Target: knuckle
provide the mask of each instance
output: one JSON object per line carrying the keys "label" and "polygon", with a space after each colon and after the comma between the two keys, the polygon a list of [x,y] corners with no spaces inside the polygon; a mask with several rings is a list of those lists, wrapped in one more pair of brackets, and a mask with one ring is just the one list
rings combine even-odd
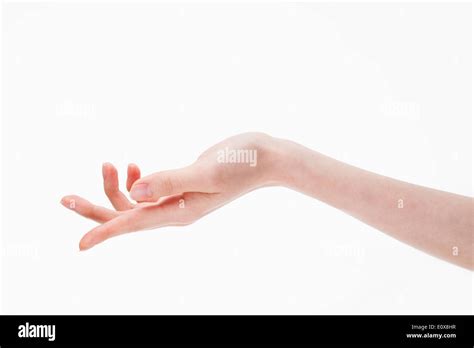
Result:
{"label": "knuckle", "polygon": [[156,183],[156,192],[161,195],[169,195],[173,193],[177,189],[179,185],[176,180],[169,176],[162,176]]}

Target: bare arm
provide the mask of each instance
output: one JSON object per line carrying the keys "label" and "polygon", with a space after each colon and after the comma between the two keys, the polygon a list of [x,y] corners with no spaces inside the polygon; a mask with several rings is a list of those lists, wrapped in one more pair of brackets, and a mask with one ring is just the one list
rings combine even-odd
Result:
{"label": "bare arm", "polygon": [[435,256],[466,268],[473,269],[473,258],[474,206],[472,198],[411,184],[363,170],[330,158],[297,144],[284,141],[286,144],[280,149],[283,157],[292,161],[291,170],[283,171],[282,184],[313,197],[341,210],[397,239]]}
{"label": "bare arm", "polygon": [[111,164],[104,165],[104,189],[116,210],[96,206],[78,196],[67,196],[62,199],[62,204],[80,214],[102,224],[87,233],[80,242],[81,251],[87,249],[111,237],[130,232],[172,225],[187,225],[225,204],[252,190],[271,185],[282,185],[316,198],[404,242],[433,255],[469,269],[473,269],[473,218],[474,206],[472,198],[410,184],[369,172],[338,161],[290,141],[275,138],[259,133],[247,133],[229,138],[205,151],[196,162],[185,168],[158,172],[140,179],[140,170],[134,165],[129,166],[127,185],[130,195],[137,203],[130,202],[118,189],[117,171]]}

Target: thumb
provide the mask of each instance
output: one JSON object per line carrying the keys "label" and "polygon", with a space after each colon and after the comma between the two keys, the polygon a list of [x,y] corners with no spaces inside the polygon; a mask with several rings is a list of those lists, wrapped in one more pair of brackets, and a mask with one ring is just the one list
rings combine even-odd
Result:
{"label": "thumb", "polygon": [[194,166],[189,166],[181,169],[171,170],[155,173],[137,180],[132,186],[130,192],[131,198],[139,202],[145,201],[150,202],[156,201],[161,197],[173,195],[188,192],[200,192],[205,190],[202,179]]}

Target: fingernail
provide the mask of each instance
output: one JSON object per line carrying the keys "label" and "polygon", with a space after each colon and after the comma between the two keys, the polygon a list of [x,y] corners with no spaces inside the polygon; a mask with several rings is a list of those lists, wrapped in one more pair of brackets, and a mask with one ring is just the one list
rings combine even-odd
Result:
{"label": "fingernail", "polygon": [[138,184],[133,186],[130,195],[134,200],[139,201],[145,200],[151,197],[152,197],[152,192],[148,184]]}

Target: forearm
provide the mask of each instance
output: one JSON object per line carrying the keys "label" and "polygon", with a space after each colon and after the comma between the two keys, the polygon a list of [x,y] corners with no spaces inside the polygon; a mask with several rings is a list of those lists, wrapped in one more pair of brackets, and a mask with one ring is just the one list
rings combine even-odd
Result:
{"label": "forearm", "polygon": [[297,144],[284,140],[279,140],[278,152],[279,179],[283,185],[313,197],[345,212],[370,225],[396,238],[428,253],[469,269],[473,269],[473,202],[472,198],[410,184],[369,172],[335,160]]}

